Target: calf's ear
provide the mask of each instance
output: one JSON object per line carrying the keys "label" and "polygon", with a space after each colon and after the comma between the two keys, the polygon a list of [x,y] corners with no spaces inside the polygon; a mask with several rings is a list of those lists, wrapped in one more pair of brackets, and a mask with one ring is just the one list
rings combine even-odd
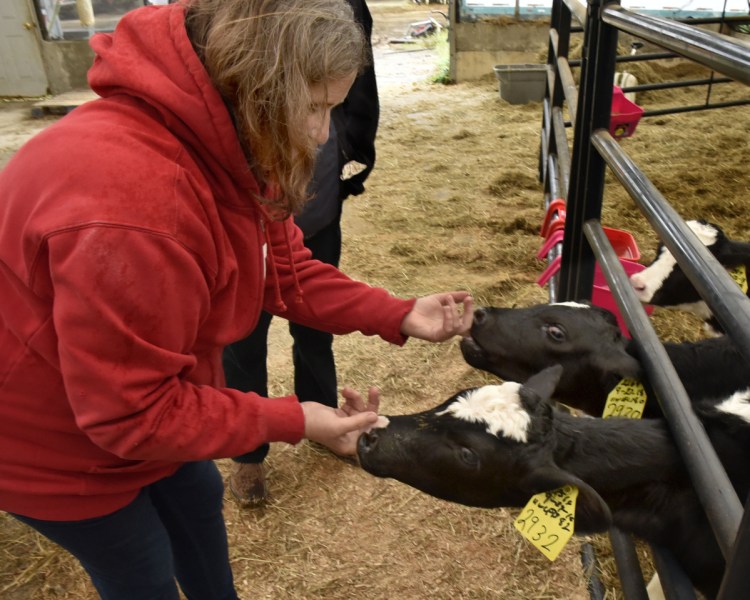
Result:
{"label": "calf's ear", "polygon": [[558,384],[563,372],[563,367],[558,364],[546,368],[538,373],[531,376],[521,387],[521,395],[528,408],[535,409],[542,403],[547,403],[552,396]]}
{"label": "calf's ear", "polygon": [[571,483],[575,485],[579,488],[579,493],[576,506],[576,520],[575,531],[579,534],[599,533],[608,530],[612,525],[612,515],[609,507],[600,495],[590,486],[581,480]]}
{"label": "calf's ear", "polygon": [[542,467],[536,469],[521,482],[522,489],[531,496],[540,493],[553,490],[568,485],[576,486],[579,490],[576,503],[575,522],[575,533],[584,534],[603,532],[612,526],[612,516],[608,505],[592,487],[579,478],[553,464]]}

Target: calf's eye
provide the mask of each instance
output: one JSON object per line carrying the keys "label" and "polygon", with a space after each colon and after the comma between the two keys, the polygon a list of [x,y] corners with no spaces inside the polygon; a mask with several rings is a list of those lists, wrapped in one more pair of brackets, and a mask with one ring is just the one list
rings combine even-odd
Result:
{"label": "calf's eye", "polygon": [[564,330],[560,327],[556,325],[552,324],[547,324],[543,326],[544,333],[551,339],[556,342],[561,342],[565,340],[565,334]]}
{"label": "calf's eye", "polygon": [[460,447],[459,455],[462,461],[463,462],[470,467],[475,468],[479,466],[480,460],[478,455],[474,451],[469,448],[465,447]]}

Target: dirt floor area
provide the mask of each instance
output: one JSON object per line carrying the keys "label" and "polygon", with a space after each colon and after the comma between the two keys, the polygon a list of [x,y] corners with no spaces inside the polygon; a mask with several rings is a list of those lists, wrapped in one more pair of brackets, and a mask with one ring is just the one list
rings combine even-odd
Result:
{"label": "dirt floor area", "polygon": [[[542,242],[538,232],[543,216],[543,198],[537,170],[542,104],[511,105],[501,100],[494,75],[478,82],[447,86],[431,83],[439,58],[436,48],[387,44],[432,8],[394,0],[369,0],[375,23],[376,61],[382,110],[376,167],[367,183],[367,192],[344,205],[344,272],[405,297],[452,289],[469,289],[479,304],[508,306],[547,301],[547,291],[535,283],[545,265],[534,257]],[[378,479],[303,442],[297,446],[274,444],[267,463],[272,500],[263,510],[240,510],[228,494],[225,505],[236,584],[241,598],[346,600],[354,597],[426,599],[581,600],[589,596],[580,556],[582,538],[574,538],[556,561],[550,562],[518,535],[511,522],[517,511],[472,509],[437,500],[394,481]],[[750,239],[747,217],[747,160],[750,108],[742,107],[644,119],[633,137],[620,142],[684,218],[704,218],[721,224],[732,238]],[[461,389],[492,380],[464,364],[456,341],[436,346],[415,340],[398,349],[380,340],[352,334],[335,340],[340,382],[363,390],[374,384],[382,390],[384,414],[410,413],[433,406]],[[79,565],[49,543],[5,515],[0,516],[0,597],[10,600],[92,599],[96,597]],[[647,222],[613,179],[608,179],[603,224],[632,231],[647,262],[652,258],[656,240]],[[26,138],[56,119],[30,119],[28,102],[0,104],[0,168]],[[270,369],[272,396],[293,389],[289,339],[284,322],[272,325]],[[656,310],[653,322],[665,340],[699,336],[699,325],[683,315]],[[638,101],[646,107],[683,105],[702,101],[706,90],[645,93]],[[621,599],[604,535],[589,537],[602,557],[601,572],[608,600]],[[678,61],[665,65],[650,64],[637,76],[643,80],[670,80],[690,68]],[[715,86],[716,99],[749,94],[743,86]],[[230,461],[218,461],[225,475],[231,471]],[[639,553],[648,569],[647,550],[639,545]]]}

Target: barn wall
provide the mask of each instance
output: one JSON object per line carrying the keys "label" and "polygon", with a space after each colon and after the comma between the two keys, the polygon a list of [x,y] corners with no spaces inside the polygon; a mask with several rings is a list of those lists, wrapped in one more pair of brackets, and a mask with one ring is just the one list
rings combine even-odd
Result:
{"label": "barn wall", "polygon": [[494,76],[493,67],[498,64],[540,64],[545,63],[549,26],[548,20],[528,21],[511,21],[503,19],[495,21],[484,21],[452,23],[449,31],[450,51],[450,73],[453,81],[460,82],[475,80],[488,76]]}
{"label": "barn wall", "polygon": [[[499,64],[545,63],[549,25],[547,20],[509,22],[505,19],[497,22],[485,21],[453,23],[449,31],[451,60],[451,78],[457,82],[476,80],[488,76],[493,76],[493,66]],[[93,53],[86,40],[57,41],[40,41],[51,94],[57,94],[87,86],[86,73],[93,60]]]}
{"label": "barn wall", "polygon": [[42,56],[49,83],[50,93],[54,95],[77,89],[88,87],[86,74],[93,61],[94,55],[86,40],[64,41],[41,41]]}

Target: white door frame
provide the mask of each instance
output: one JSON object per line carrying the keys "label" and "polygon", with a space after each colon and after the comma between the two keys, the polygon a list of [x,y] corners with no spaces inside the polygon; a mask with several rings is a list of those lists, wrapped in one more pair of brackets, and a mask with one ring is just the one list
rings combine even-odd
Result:
{"label": "white door frame", "polygon": [[23,97],[35,97],[45,95],[48,90],[48,80],[44,66],[40,45],[40,33],[35,11],[31,0],[0,0],[0,96]]}

